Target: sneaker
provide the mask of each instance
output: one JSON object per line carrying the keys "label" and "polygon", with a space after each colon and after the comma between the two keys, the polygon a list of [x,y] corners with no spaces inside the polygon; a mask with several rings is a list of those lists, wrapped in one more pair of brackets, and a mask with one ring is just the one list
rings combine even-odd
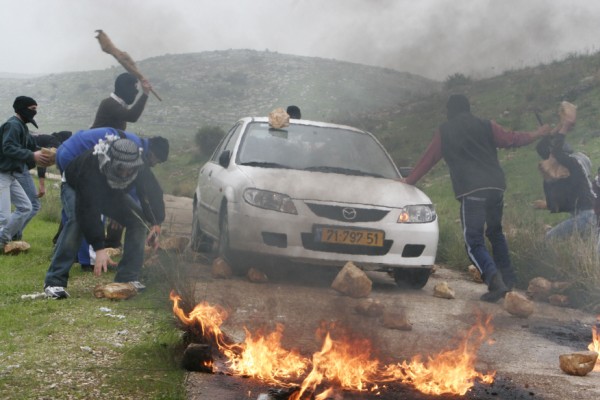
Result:
{"label": "sneaker", "polygon": [[132,281],[128,283],[133,286],[138,292],[141,292],[145,290],[146,288],[146,286],[140,282],[138,281]]}
{"label": "sneaker", "polygon": [[64,287],[58,286],[47,286],[43,289],[48,298],[57,299],[62,299],[67,298],[70,296]]}
{"label": "sneaker", "polygon": [[483,301],[494,303],[504,297],[510,290],[505,284],[500,273],[496,272],[494,275],[488,287],[488,292],[482,295],[480,298]]}

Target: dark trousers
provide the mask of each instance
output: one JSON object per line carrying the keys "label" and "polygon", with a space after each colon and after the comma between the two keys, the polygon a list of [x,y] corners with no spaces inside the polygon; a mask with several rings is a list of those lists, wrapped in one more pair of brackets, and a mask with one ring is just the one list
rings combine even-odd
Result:
{"label": "dark trousers", "polygon": [[[486,189],[475,192],[459,199],[461,203],[460,214],[466,250],[471,261],[479,270],[485,283],[489,285],[494,274],[499,270],[506,283],[515,283],[515,275],[510,259],[507,242],[502,228],[503,206],[503,191],[499,190]],[[484,234],[490,242],[492,250],[491,256],[485,242]]]}

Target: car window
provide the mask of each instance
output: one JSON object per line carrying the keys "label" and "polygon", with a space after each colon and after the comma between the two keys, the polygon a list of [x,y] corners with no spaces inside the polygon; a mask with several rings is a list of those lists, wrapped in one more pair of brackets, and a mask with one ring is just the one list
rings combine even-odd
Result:
{"label": "car window", "polygon": [[357,175],[367,175],[384,177],[393,179],[400,177],[397,169],[385,150],[373,136],[365,132],[360,132],[339,128],[293,124],[283,129],[273,129],[265,122],[255,122],[248,125],[239,148],[236,163],[241,164],[262,167],[286,168]]}
{"label": "car window", "polygon": [[223,138],[212,155],[210,161],[217,162],[221,154],[224,150],[232,150],[232,149],[236,142],[242,127],[242,123],[237,123],[239,124],[234,125],[230,130]]}

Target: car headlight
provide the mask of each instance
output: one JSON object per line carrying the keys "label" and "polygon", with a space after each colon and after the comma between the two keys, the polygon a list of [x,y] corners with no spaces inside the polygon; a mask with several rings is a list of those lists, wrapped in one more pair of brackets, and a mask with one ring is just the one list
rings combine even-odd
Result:
{"label": "car headlight", "polygon": [[244,191],[243,197],[245,201],[251,205],[261,208],[291,214],[298,214],[295,206],[291,198],[284,194],[251,188]]}
{"label": "car headlight", "polygon": [[426,223],[434,221],[436,218],[436,214],[433,205],[409,205],[402,208],[399,215],[397,222],[400,223]]}

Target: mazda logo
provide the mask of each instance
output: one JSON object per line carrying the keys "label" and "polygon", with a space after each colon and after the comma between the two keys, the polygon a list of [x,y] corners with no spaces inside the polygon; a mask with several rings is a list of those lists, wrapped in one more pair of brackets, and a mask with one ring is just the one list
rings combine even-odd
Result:
{"label": "mazda logo", "polygon": [[343,208],[342,212],[343,216],[346,220],[354,220],[356,217],[357,213],[355,209],[353,208]]}

